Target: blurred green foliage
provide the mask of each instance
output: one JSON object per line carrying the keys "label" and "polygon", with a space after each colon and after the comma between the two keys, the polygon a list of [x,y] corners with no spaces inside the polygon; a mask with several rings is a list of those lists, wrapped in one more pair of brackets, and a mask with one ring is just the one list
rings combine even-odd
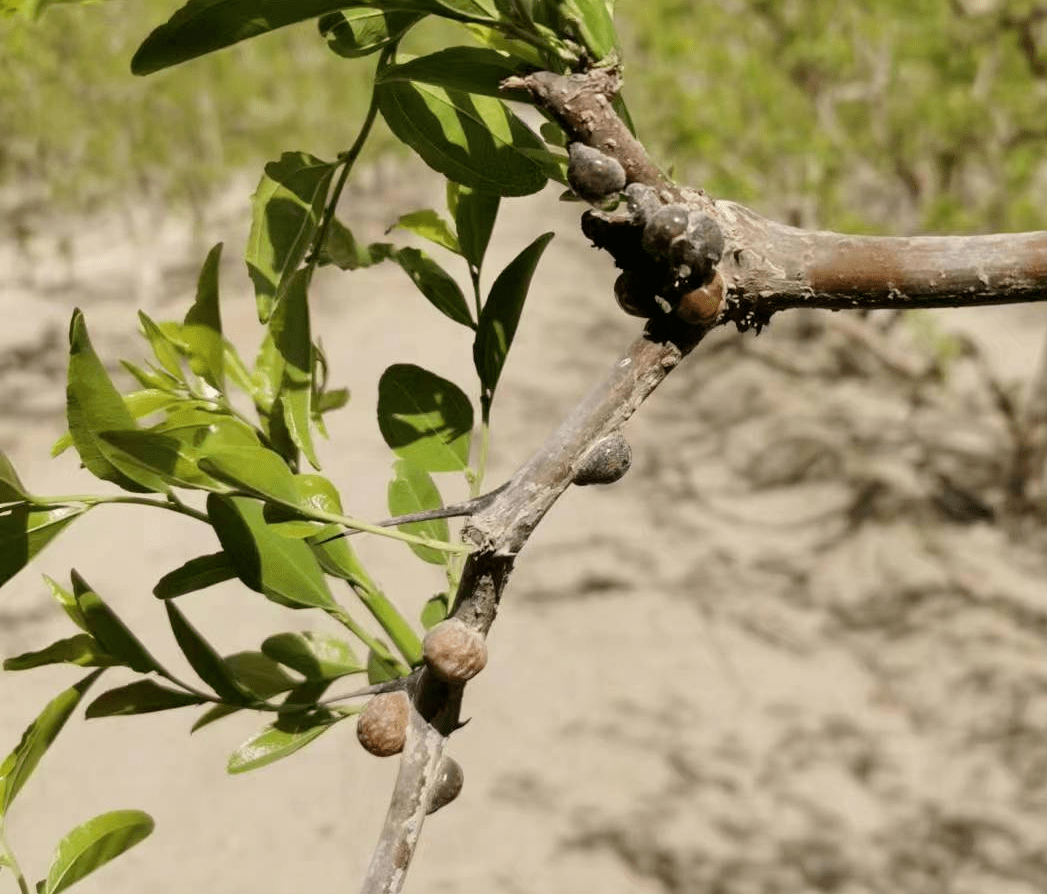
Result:
{"label": "blurred green foliage", "polygon": [[[864,232],[967,232],[1044,227],[1045,42],[1043,5],[1027,0],[882,0],[872,5],[832,0],[620,0],[617,17],[626,59],[626,93],[642,138],[677,178],[796,224]],[[236,169],[256,169],[289,148],[331,158],[349,142],[366,105],[370,63],[339,59],[327,50],[313,23],[288,28],[148,78],[131,77],[127,64],[142,39],[178,6],[171,0],[52,5],[35,21],[12,15],[0,19],[0,189],[35,185],[32,202],[81,211],[141,194],[169,201],[201,201]],[[454,26],[443,24],[411,36],[407,49],[420,52],[446,43]],[[370,151],[389,151],[395,142],[384,133]],[[15,9],[31,0],[0,0],[0,11]]]}

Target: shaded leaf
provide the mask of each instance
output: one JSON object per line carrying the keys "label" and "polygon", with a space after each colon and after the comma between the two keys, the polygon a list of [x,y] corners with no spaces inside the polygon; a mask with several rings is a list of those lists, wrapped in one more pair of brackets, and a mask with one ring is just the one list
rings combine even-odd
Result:
{"label": "shaded leaf", "polygon": [[96,638],[106,652],[139,673],[146,673],[161,670],[161,666],[131,631],[74,569],[71,573],[73,587],[78,606],[91,634]]}
{"label": "shaded leaf", "polygon": [[464,296],[460,288],[453,278],[435,261],[423,252],[413,248],[404,248],[397,251],[394,257],[397,262],[431,304],[452,320],[474,329],[475,325]]}
{"label": "shaded leaf", "polygon": [[[302,152],[285,152],[278,161],[268,163],[258,187],[252,197],[252,224],[245,256],[250,276],[255,286],[259,319],[266,323],[306,254],[323,210],[335,165]],[[260,1],[251,6],[274,6],[272,2]],[[294,6],[310,6],[306,0]]]}
{"label": "shaded leaf", "polygon": [[242,651],[225,657],[224,662],[227,669],[242,688],[246,689],[260,699],[266,699],[277,694],[291,690],[301,682],[287,674],[277,661],[259,651]]}
{"label": "shaded leaf", "polygon": [[289,632],[270,636],[261,645],[262,652],[271,659],[297,672],[310,680],[333,679],[347,675],[360,673],[366,670],[353,653],[351,646],[343,640],[327,635],[309,631],[301,632]]}
{"label": "shaded leaf", "polygon": [[261,767],[287,757],[310,743],[347,715],[318,710],[314,712],[284,716],[244,742],[231,756],[227,764],[227,771],[232,774],[241,773]]}
{"label": "shaded leaf", "polygon": [[136,426],[122,399],[92,347],[82,313],[76,309],[72,316],[70,328],[70,350],[67,389],[67,421],[72,440],[84,466],[98,478],[113,482],[126,490],[137,492],[165,490],[159,479],[144,472],[130,474],[111,460],[105,446],[99,439],[99,432],[116,430],[135,430]]}
{"label": "shaded leaf", "polygon": [[[141,475],[149,474],[156,475],[172,485],[189,488],[225,490],[222,484],[201,471],[196,462],[198,452],[188,440],[177,437],[177,426],[170,420],[162,427],[149,431],[105,431],[100,433],[100,441],[107,446],[110,456],[118,458],[124,468],[139,470]],[[198,431],[206,427],[196,425],[183,427]],[[193,437],[195,431],[188,434]]]}
{"label": "shaded leaf", "polygon": [[420,615],[420,620],[424,628],[428,630],[446,618],[449,610],[448,596],[445,592],[436,595],[426,602]]}
{"label": "shaded leaf", "polygon": [[[437,508],[443,505],[440,493],[431,476],[426,471],[403,459],[394,464],[394,477],[388,485],[388,503],[391,516],[398,516]],[[449,541],[449,527],[446,519],[435,519],[397,526],[400,531],[444,541]],[[447,565],[448,555],[439,550],[415,544],[409,544],[410,550],[426,562],[439,565]]]}
{"label": "shaded leaf", "polygon": [[83,633],[59,640],[42,650],[29,652],[5,660],[2,667],[7,671],[19,671],[52,664],[65,663],[86,667],[106,667],[122,663],[104,651],[100,644],[89,634]]}
{"label": "shaded leaf", "polygon": [[189,354],[189,359],[192,370],[220,392],[224,392],[225,384],[224,366],[226,347],[222,332],[219,303],[219,269],[222,247],[222,243],[218,243],[210,251],[203,265],[199,276],[194,304],[186,314],[182,332]]}
{"label": "shaded leaf", "polygon": [[447,222],[434,209],[424,209],[401,216],[389,229],[405,229],[434,243],[456,254],[460,254],[457,237]]}
{"label": "shaded leaf", "polygon": [[253,700],[252,695],[240,686],[226,667],[221,657],[189,622],[173,601],[169,601],[164,604],[167,611],[170,624],[177,643],[194,671],[221,699],[237,704],[244,704]]}
{"label": "shaded leaf", "polygon": [[19,571],[68,525],[86,511],[85,507],[32,508],[24,504],[14,504],[0,511],[0,585],[4,584]]}
{"label": "shaded leaf", "polygon": [[350,230],[336,218],[331,219],[318,264],[333,264],[343,270],[354,270],[371,266],[391,258],[396,248],[391,243],[375,243],[363,246],[358,243]]}
{"label": "shaded leaf", "polygon": [[458,183],[504,196],[520,196],[538,192],[548,179],[541,169],[523,150],[544,148],[542,141],[501,100],[409,81],[388,81],[377,84],[375,89],[381,113],[395,136],[415,150],[429,166]]}
{"label": "shaded leaf", "polygon": [[137,810],[118,810],[99,815],[73,829],[58,844],[53,862],[41,891],[45,893],[56,893],[64,891],[81,879],[137,844],[153,832],[155,822],[148,814]]}
{"label": "shaded leaf", "polygon": [[28,495],[8,457],[0,450],[0,504],[25,500]]}
{"label": "shaded leaf", "polygon": [[115,716],[143,714],[202,704],[205,700],[190,693],[165,687],[147,679],[109,690],[97,697],[86,709],[85,717],[89,719]]}
{"label": "shaded leaf", "polygon": [[90,686],[102,673],[104,669],[98,669],[55,697],[43,710],[24,732],[20,742],[0,765],[0,816],[5,815],[13,801]]}
{"label": "shaded leaf", "polygon": [[64,588],[48,576],[44,574],[43,578],[52,595],[61,606],[71,620],[82,630],[89,633],[87,623],[76,601],[75,595]]}
{"label": "shaded leaf", "polygon": [[372,8],[346,9],[344,11],[323,16],[317,21],[320,32],[327,40],[328,46],[334,53],[347,58],[358,58],[379,50],[393,42],[399,40],[408,29],[422,18],[420,14],[408,11],[386,11]]}
{"label": "shaded leaf", "polygon": [[388,368],[379,380],[378,421],[383,438],[397,455],[428,471],[457,471],[465,468],[468,462],[470,439],[473,423],[473,409],[468,397],[454,384],[418,366],[398,363]]}
{"label": "shaded leaf", "polygon": [[394,664],[378,655],[374,650],[369,650],[367,662],[367,672],[369,684],[374,684],[396,679],[401,676],[398,669]]}
{"label": "shaded leaf", "polygon": [[475,94],[530,103],[532,99],[529,93],[523,90],[499,90],[502,79],[527,73],[531,67],[492,49],[463,46],[456,46],[381,69],[377,79],[379,83],[398,81],[414,81],[468,94]]}
{"label": "shaded leaf", "polygon": [[301,541],[284,538],[270,531],[264,518],[261,505],[254,499],[242,497],[228,497],[212,494],[207,501],[208,515],[226,554],[231,560],[240,579],[250,588],[281,604],[294,608],[317,607],[327,608],[336,605],[328,589],[318,561],[309,545]]}
{"label": "shaded leaf", "polygon": [[270,326],[275,347],[284,361],[279,395],[282,401],[284,420],[288,433],[294,443],[305,455],[314,468],[319,468],[311,435],[314,357],[307,294],[309,270],[300,270],[291,275],[282,301],[275,311]]}
{"label": "shaded leaf", "polygon": [[223,718],[236,713],[242,711],[242,707],[223,704],[216,704],[207,709],[194,723],[191,728],[190,732],[194,733],[200,729]]}
{"label": "shaded leaf", "polygon": [[537,238],[516,257],[500,274],[492,286],[480,316],[473,352],[475,366],[483,386],[489,394],[493,394],[512,343],[534,271],[543,252],[554,234],[550,232]]}
{"label": "shaded leaf", "polygon": [[492,232],[500,204],[500,198],[496,195],[481,192],[457,185],[449,185],[449,191],[455,189],[455,208],[453,213],[463,255],[476,269],[480,270]]}
{"label": "shaded leaf", "polygon": [[153,590],[153,595],[160,599],[168,599],[204,589],[218,583],[237,577],[236,569],[223,550],[217,553],[194,558],[161,578]]}

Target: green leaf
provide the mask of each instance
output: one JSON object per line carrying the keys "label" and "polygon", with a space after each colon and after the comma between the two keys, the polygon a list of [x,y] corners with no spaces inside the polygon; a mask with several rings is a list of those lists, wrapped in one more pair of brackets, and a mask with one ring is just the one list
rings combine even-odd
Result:
{"label": "green leaf", "polygon": [[604,0],[555,0],[559,21],[555,24],[558,34],[568,34],[578,39],[589,51],[596,63],[601,61],[616,51],[617,38],[611,15]]}
{"label": "green leaf", "polygon": [[301,682],[287,674],[277,661],[258,651],[242,651],[224,657],[225,665],[235,679],[242,687],[261,699],[267,699],[277,694],[291,690]]}
{"label": "green leaf", "polygon": [[151,713],[189,706],[202,704],[205,700],[190,693],[165,687],[147,679],[106,691],[89,704],[85,712],[85,717],[89,719],[105,717]]}
{"label": "green leaf", "polygon": [[164,604],[167,611],[170,624],[177,643],[196,674],[223,700],[236,704],[245,704],[253,701],[253,695],[240,686],[224,663],[221,657],[189,622],[173,601],[169,601]]}
{"label": "green leaf", "polygon": [[226,554],[231,560],[242,582],[273,601],[292,608],[320,607],[328,608],[336,605],[329,591],[319,564],[310,546],[302,541],[284,538],[270,531],[263,515],[262,506],[254,499],[242,497],[229,497],[213,494],[207,500],[208,515]]}
{"label": "green leaf", "polygon": [[153,369],[147,371],[126,360],[120,360],[121,365],[146,389],[156,389],[166,391],[176,396],[183,387],[182,383],[164,371]]}
{"label": "green leaf", "polygon": [[394,254],[395,247],[388,243],[375,243],[363,246],[358,243],[350,230],[336,218],[332,218],[320,254],[318,265],[333,264],[343,270],[353,270],[369,267],[388,259]]}
{"label": "green leaf", "polygon": [[420,620],[424,628],[428,630],[446,618],[449,611],[449,605],[448,596],[445,592],[436,595],[426,602],[420,615]]}
{"label": "green leaf", "polygon": [[45,893],[56,893],[64,891],[84,877],[142,841],[154,831],[154,821],[148,814],[137,810],[118,810],[99,815],[73,829],[58,844],[53,862],[41,891]]}
{"label": "green leaf", "polygon": [[551,231],[539,237],[521,252],[500,274],[492,286],[480,316],[477,333],[474,343],[474,363],[482,384],[489,395],[493,394],[512,343],[534,271],[544,250],[554,235]]}
{"label": "green leaf", "polygon": [[241,773],[261,767],[287,757],[310,743],[347,715],[335,714],[325,710],[314,712],[284,716],[244,742],[230,757],[226,770],[231,774]]}
{"label": "green leaf", "polygon": [[74,594],[89,631],[98,641],[106,652],[134,670],[144,674],[163,669],[159,663],[119,618],[75,570],[71,572]]}
{"label": "green leaf", "polygon": [[544,143],[501,100],[408,81],[390,81],[376,84],[375,89],[380,111],[395,136],[415,150],[428,165],[450,179],[467,186],[505,196],[520,196],[535,193],[545,185],[547,179],[540,166],[525,153],[525,149],[543,149]]}
{"label": "green leaf", "polygon": [[160,599],[169,599],[200,590],[233,578],[237,577],[236,569],[225,552],[221,552],[194,558],[161,578],[153,590],[153,595]]}
{"label": "green leaf", "polygon": [[64,588],[48,576],[44,574],[43,578],[52,595],[61,606],[71,620],[85,633],[89,633],[87,623],[77,603],[75,595]]}
{"label": "green leaf", "polygon": [[383,374],[379,382],[378,421],[383,438],[397,456],[410,461],[421,469],[436,472],[461,470],[467,466],[473,419],[473,409],[468,397],[454,384],[418,366],[407,364],[390,366]]}
{"label": "green leaf", "polygon": [[[346,538],[327,540],[341,531],[339,525],[331,524],[320,528],[308,543],[323,570],[330,574],[358,584],[369,584],[369,577]],[[295,477],[295,484],[303,502],[324,512],[342,515],[343,509],[338,491],[328,479],[317,475],[300,474]]]}
{"label": "green leaf", "polygon": [[[99,433],[100,441],[106,445],[109,455],[118,459],[122,467],[139,471],[139,475],[156,475],[172,485],[188,488],[225,490],[219,482],[202,472],[196,461],[198,453],[187,439],[181,439],[165,432],[175,432],[176,428],[170,419],[165,425],[153,431],[106,431]],[[196,431],[207,427],[197,425],[190,428]]]}
{"label": "green leaf", "polygon": [[2,667],[7,671],[25,670],[52,664],[65,663],[86,667],[106,667],[122,663],[104,651],[99,643],[89,634],[83,633],[59,640],[42,650],[25,653],[5,660]]}
{"label": "green leaf", "polygon": [[285,0],[191,0],[165,23],[154,30],[137,50],[131,62],[132,74],[146,75],[282,27],[338,10],[345,5],[346,0],[300,0],[290,3]]}
{"label": "green leaf", "polygon": [[6,455],[0,450],[0,504],[21,501],[27,497],[28,493],[19,478],[12,464]]}
{"label": "green leaf", "polygon": [[500,83],[503,79],[526,73],[531,68],[493,49],[463,46],[456,46],[381,69],[376,82],[413,81],[468,94],[475,94],[530,103],[531,95],[525,90],[500,90]]}
{"label": "green leaf", "polygon": [[225,385],[224,364],[226,347],[222,332],[219,303],[219,271],[222,243],[218,243],[210,250],[199,275],[195,300],[185,317],[182,334],[189,352],[189,359],[192,371],[220,392],[224,392]]}
{"label": "green leaf", "polygon": [[311,433],[314,357],[307,294],[309,270],[300,270],[291,275],[284,298],[275,311],[270,324],[275,348],[284,361],[279,396],[283,405],[285,426],[293,442],[305,455],[314,468],[319,468]]}
{"label": "green leaf", "polygon": [[[396,516],[437,508],[443,505],[439,491],[428,472],[403,459],[394,464],[394,478],[388,485],[388,502],[391,515]],[[401,531],[421,536],[430,537],[444,541],[449,541],[449,527],[446,519],[436,519],[397,526]],[[415,544],[409,544],[410,549],[425,562],[446,566],[449,557],[441,551]]]}
{"label": "green leaf", "polygon": [[400,228],[416,234],[456,254],[461,254],[457,237],[447,222],[434,209],[426,209],[402,215],[388,230]]}
{"label": "green leaf", "polygon": [[177,344],[164,329],[143,312],[139,310],[138,314],[143,333],[149,342],[156,358],[161,367],[175,380],[180,383],[184,383],[184,376],[181,364],[181,353]]}
{"label": "green leaf", "polygon": [[99,439],[99,432],[115,430],[135,430],[136,426],[122,399],[92,347],[82,313],[76,309],[71,318],[67,395],[67,421],[72,440],[84,466],[98,478],[113,482],[126,490],[136,492],[164,490],[163,483],[158,479],[145,473],[130,474],[111,460],[105,446]]}
{"label": "green leaf", "polygon": [[209,475],[238,489],[250,492],[267,500],[292,507],[300,505],[301,498],[295,483],[294,475],[282,457],[267,448],[247,446],[214,448],[198,462],[199,467]]}
{"label": "green leaf", "polygon": [[379,50],[400,39],[408,29],[424,16],[410,11],[387,11],[371,8],[347,9],[323,16],[317,21],[321,35],[327,39],[329,49],[341,56],[348,58],[358,58]]}
{"label": "green leaf", "polygon": [[358,661],[349,644],[341,639],[309,631],[295,633],[288,632],[270,636],[261,645],[262,653],[275,661],[292,669],[310,680],[326,680],[363,672],[367,669]]}
{"label": "green leaf", "polygon": [[367,662],[367,672],[369,684],[375,684],[397,679],[401,676],[395,665],[380,656],[372,650],[369,650]]}
{"label": "green leaf", "polygon": [[453,321],[475,329],[475,324],[461,289],[452,277],[435,261],[423,252],[414,248],[404,248],[397,251],[393,257],[430,303]]}
{"label": "green leaf", "polygon": [[[251,278],[255,286],[259,320],[266,322],[281,299],[292,275],[305,257],[324,207],[330,182],[336,166],[302,152],[285,152],[278,161],[268,163],[258,187],[252,198],[252,223],[245,258]],[[260,1],[252,6],[272,6],[272,2]],[[311,5],[308,0],[302,0],[297,6]]]}
{"label": "green leaf", "polygon": [[216,704],[207,709],[193,724],[190,732],[194,733],[200,729],[223,718],[241,711],[242,707],[228,705],[226,704]]}
{"label": "green leaf", "polygon": [[20,742],[0,765],[0,816],[5,815],[17,795],[88,689],[105,669],[98,669],[53,699],[43,710],[24,732]]}
{"label": "green leaf", "polygon": [[276,522],[270,512],[270,504],[264,510],[264,515],[271,531],[283,537],[303,540],[315,536],[323,528],[327,528],[321,523],[294,519]]}
{"label": "green leaf", "polygon": [[453,187],[455,191],[455,205],[454,214],[456,227],[463,255],[477,270],[481,268],[497,215],[501,199],[496,195],[481,192],[457,185],[449,186],[449,194]]}
{"label": "green leaf", "polygon": [[14,504],[0,511],[0,585],[4,584],[19,571],[68,525],[86,511],[86,507],[66,507],[62,506],[43,509],[32,509],[24,504]]}

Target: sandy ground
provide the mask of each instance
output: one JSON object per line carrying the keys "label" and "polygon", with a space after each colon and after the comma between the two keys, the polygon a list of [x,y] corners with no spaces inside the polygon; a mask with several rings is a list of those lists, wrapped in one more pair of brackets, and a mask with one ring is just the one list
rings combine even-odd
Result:
{"label": "sandy ground", "polygon": [[[465,712],[473,718],[450,745],[467,776],[460,801],[428,821],[408,883],[408,891],[818,891],[1045,891],[1045,598],[1043,408],[1025,397],[1044,345],[1044,308],[1038,305],[909,318],[782,315],[763,336],[715,333],[629,424],[635,469],[616,486],[572,490],[556,506],[520,558],[491,639],[489,668],[468,688]],[[288,760],[237,778],[225,774],[226,755],[262,725],[258,717],[234,716],[189,737],[194,710],[69,724],[20,798],[9,823],[9,838],[31,880],[44,876],[53,844],[73,825],[105,810],[137,806],[156,817],[156,834],[79,886],[85,892],[354,892],[382,821],[396,765],[362,753],[347,722]],[[101,356],[142,358],[133,311],[140,306],[159,319],[182,317],[206,245],[225,239],[223,314],[227,332],[249,356],[259,336],[240,252],[246,233],[248,183],[214,206],[195,240],[184,221],[139,214],[130,240],[126,221],[59,222],[45,240],[0,243],[0,446],[37,493],[84,492],[97,487],[71,454],[49,461],[46,448],[63,432],[64,331],[72,306],[82,307]],[[638,328],[609,301],[614,271],[577,233],[578,206],[559,205],[552,192],[514,203],[492,244],[493,272],[544,228],[558,231],[539,272],[495,406],[492,485],[520,465]],[[420,363],[472,390],[466,332],[433,312],[398,269],[387,266],[347,276],[324,273],[315,296],[315,326],[330,354],[333,382],[351,387],[352,404],[331,418],[321,460],[356,516],[382,518],[391,459],[373,423],[378,377],[389,362]],[[75,566],[164,661],[184,667],[151,588],[159,575],[216,546],[209,528],[143,508],[104,508],[71,528],[0,593],[0,655],[38,648],[72,631],[40,581],[45,572],[62,581]],[[255,648],[268,633],[324,626],[231,583],[182,598],[186,614],[225,652]],[[386,171],[346,202],[343,217],[365,238],[376,238],[396,214],[440,200],[439,185],[417,171],[403,178]],[[375,576],[411,618],[441,585],[440,575],[396,543],[372,540],[357,545]],[[41,705],[80,674],[60,667],[0,676],[0,748],[10,748]],[[937,377],[927,358],[957,350],[951,331],[968,333],[977,345]],[[993,396],[995,383],[1030,413],[1018,436]],[[445,499],[460,499],[460,481],[446,477]],[[11,875],[0,875],[0,891],[15,891]]]}

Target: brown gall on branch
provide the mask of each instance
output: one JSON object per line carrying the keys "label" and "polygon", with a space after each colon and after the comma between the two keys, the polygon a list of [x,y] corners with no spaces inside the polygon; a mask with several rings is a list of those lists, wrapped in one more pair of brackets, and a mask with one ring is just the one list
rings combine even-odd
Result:
{"label": "brown gall on branch", "polygon": [[[611,107],[611,100],[621,87],[617,71],[598,71],[566,76],[543,72],[512,79],[514,87],[527,89],[539,105],[548,110],[572,137],[621,162],[629,183],[654,187],[662,204],[674,203],[711,217],[725,235],[726,249],[720,267],[726,298],[716,323],[734,322],[742,329],[764,326],[775,312],[796,306],[835,309],[889,309],[947,307],[1042,301],[1048,286],[1046,232],[965,236],[868,237],[798,229],[771,221],[734,202],[714,201],[701,190],[677,187],[666,180]],[[643,312],[651,307],[644,295],[629,301],[629,289],[617,297],[628,309]],[[616,257],[617,264],[629,273],[635,266]],[[588,233],[603,248],[601,240]]]}

